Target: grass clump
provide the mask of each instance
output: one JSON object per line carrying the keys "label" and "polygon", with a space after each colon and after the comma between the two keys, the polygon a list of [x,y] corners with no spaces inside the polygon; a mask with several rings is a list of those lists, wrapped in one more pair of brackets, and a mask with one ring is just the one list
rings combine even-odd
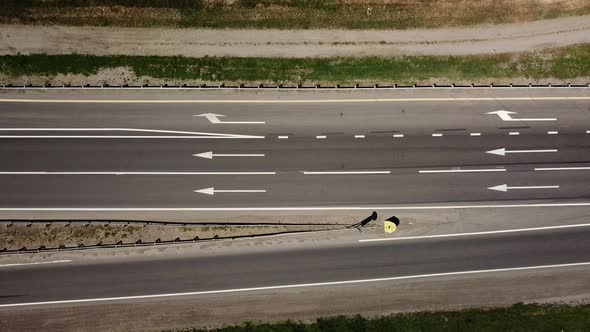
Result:
{"label": "grass clump", "polygon": [[588,331],[590,324],[590,305],[572,306],[558,305],[517,304],[507,308],[481,309],[447,312],[429,312],[402,314],[373,318],[366,318],[358,315],[353,317],[342,316],[327,318],[322,318],[310,323],[295,322],[291,321],[269,324],[246,323],[242,325],[230,326],[217,329],[205,330],[195,328],[180,330],[184,332],[203,332],[207,331],[224,332],[407,332],[418,331],[425,332],[429,331],[470,332],[474,331],[483,332],[507,331],[518,332],[542,331],[552,332],[556,331],[579,332]]}
{"label": "grass clump", "polygon": [[480,0],[476,1],[450,0],[427,1],[422,0],[234,0],[3,0],[0,12],[0,23],[45,24],[140,27],[160,27],[243,28],[269,28],[292,29],[329,28],[365,29],[400,29],[471,25],[475,24],[520,22],[564,16],[590,14],[590,2],[583,0]]}
{"label": "grass clump", "polygon": [[391,58],[370,57],[360,58],[255,58],[221,57],[188,58],[182,57],[138,56],[47,55],[38,54],[30,55],[0,56],[0,73],[7,77],[17,77],[35,75],[50,77],[60,74],[74,74],[93,75],[104,69],[125,67],[130,68],[137,77],[148,77],[164,80],[227,83],[258,83],[295,84],[318,83],[351,84],[358,82],[409,84],[440,81],[468,82],[486,82],[516,78],[524,78],[536,80],[551,78],[565,80],[583,77],[590,77],[590,43],[566,48],[529,53],[458,57],[454,56],[411,56]]}

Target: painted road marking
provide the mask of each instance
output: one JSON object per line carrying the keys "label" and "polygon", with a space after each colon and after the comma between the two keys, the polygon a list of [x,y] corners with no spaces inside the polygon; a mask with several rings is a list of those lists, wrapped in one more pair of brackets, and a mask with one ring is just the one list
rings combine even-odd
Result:
{"label": "painted road marking", "polygon": [[481,133],[477,133],[473,132],[475,133],[470,133],[470,136],[481,136]]}
{"label": "painted road marking", "polygon": [[326,136],[324,135],[320,135],[316,136],[316,139],[326,139]]}
{"label": "painted road marking", "polygon": [[484,114],[493,115],[498,115],[502,121],[526,121],[528,122],[533,121],[555,121],[558,119],[556,118],[528,118],[516,119],[511,117],[512,114],[517,114],[517,112],[513,112],[504,110],[497,110],[499,111],[488,112]]}
{"label": "painted road marking", "polygon": [[565,225],[549,226],[529,228],[512,229],[502,230],[459,233],[444,234],[430,235],[416,236],[398,237],[378,238],[372,239],[362,239],[358,242],[370,242],[393,241],[408,240],[423,239],[442,238],[451,237],[474,236],[482,235],[499,234],[507,233],[524,232],[541,231],[545,230],[564,229],[571,228],[590,227],[590,223],[583,224],[575,224]]}
{"label": "painted road marking", "polygon": [[213,195],[216,193],[266,193],[266,190],[222,190],[214,189],[214,187],[209,187],[211,188],[206,188],[198,190],[194,190],[195,193],[200,193],[209,195]]}
{"label": "painted road marking", "polygon": [[54,261],[37,262],[23,263],[16,263],[4,264],[0,264],[0,268],[5,267],[27,266],[36,265],[54,264],[61,263],[68,263],[72,261],[70,260],[56,260]]}
{"label": "painted road marking", "polygon": [[512,136],[517,136],[521,134],[518,132],[509,132],[509,135]]}
{"label": "painted road marking", "polygon": [[287,139],[290,137],[286,135],[281,135],[277,137],[279,138],[277,139]]}
{"label": "painted road marking", "polygon": [[420,175],[421,174],[440,173],[465,173],[486,172],[504,172],[507,170],[503,168],[496,168],[494,169],[456,169],[434,170],[419,170]]}
{"label": "painted road marking", "polygon": [[522,190],[541,189],[558,189],[559,187],[558,185],[540,186],[509,186],[506,184],[490,187],[487,189],[497,191],[506,192],[509,190]]}
{"label": "painted road marking", "polygon": [[234,135],[228,136],[173,136],[171,135],[163,136],[149,135],[151,136],[111,135],[108,136],[100,135],[0,135],[0,138],[5,139],[264,139],[265,136]]}
{"label": "painted road marking", "polygon": [[195,117],[204,117],[208,120],[213,124],[264,124],[267,122],[263,121],[223,121],[219,120],[219,117],[225,117],[225,115],[218,114],[212,113],[203,113],[205,114],[192,115]]}
{"label": "painted road marking", "polygon": [[25,172],[0,172],[0,175],[275,175],[277,172],[124,172],[109,171],[101,172],[62,172],[58,171],[54,172],[35,171],[29,172],[23,171]]}
{"label": "painted road marking", "polygon": [[198,157],[208,159],[212,159],[215,157],[265,157],[265,154],[224,154],[214,153],[211,151],[207,151],[209,152],[206,152],[194,154],[191,156]]}
{"label": "painted road marking", "polygon": [[404,136],[404,134],[393,134],[393,138],[403,138]]}
{"label": "painted road marking", "polygon": [[551,153],[558,152],[558,150],[556,149],[552,149],[532,150],[507,150],[504,148],[499,148],[501,149],[490,150],[485,152],[485,153],[497,155],[504,156],[507,154],[526,153]]}
{"label": "painted road marking", "polygon": [[354,138],[365,138],[365,135],[355,135]]}
{"label": "painted road marking", "polygon": [[590,170],[590,167],[551,167],[549,168],[534,168],[535,171],[564,171],[577,170]]}
{"label": "painted road marking", "polygon": [[58,212],[82,212],[86,211],[91,212],[143,212],[147,211],[156,212],[200,211],[235,211],[239,212],[244,211],[356,211],[379,210],[438,210],[461,209],[481,209],[504,208],[533,208],[548,207],[552,208],[559,207],[590,207],[590,202],[567,202],[563,203],[547,203],[499,204],[477,205],[434,205],[412,206],[397,206],[393,205],[387,206],[321,206],[299,207],[180,207],[176,208],[158,207],[128,207],[124,208],[120,207],[36,207],[29,208],[15,207],[0,207],[0,211],[29,211]]}
{"label": "painted road marking", "polygon": [[548,131],[547,134],[550,135],[557,135],[558,133],[558,131]]}
{"label": "painted road marking", "polygon": [[189,296],[196,296],[222,294],[276,290],[316,287],[361,284],[415,279],[445,277],[451,276],[470,275],[519,271],[525,271],[545,269],[555,269],[571,267],[590,266],[590,262],[578,262],[574,263],[530,266],[490,269],[458,271],[400,276],[378,278],[337,281],[310,283],[294,284],[241,288],[191,292],[169,293],[128,296],[96,298],[77,299],[50,301],[0,304],[0,308],[35,306],[63,304],[73,304],[95,302],[138,300],[160,298],[167,298]]}
{"label": "painted road marking", "polygon": [[180,99],[174,100],[156,99],[152,100],[146,99],[130,99],[126,100],[100,99],[88,99],[84,100],[64,99],[18,99],[6,98],[0,99],[0,102],[23,103],[120,103],[124,104],[137,103],[150,104],[148,103],[171,104],[235,104],[239,103],[264,104],[288,104],[311,103],[361,103],[384,102],[433,102],[438,101],[442,102],[473,101],[547,101],[570,100],[590,100],[590,96],[549,97],[468,97],[446,98],[382,98],[360,99],[293,99],[289,100],[281,99],[238,99],[230,100],[226,99],[222,100],[214,99]]}
{"label": "painted road marking", "polygon": [[303,171],[302,173],[305,175],[361,175],[380,174],[389,174],[392,172],[388,171]]}
{"label": "painted road marking", "polygon": [[444,135],[441,133],[434,133],[433,132],[432,137],[441,137]]}
{"label": "painted road marking", "polygon": [[200,132],[153,129],[131,128],[0,128],[0,132],[36,132],[40,131],[45,132],[127,132],[157,133],[174,134],[165,136],[147,135],[138,136],[138,135],[131,136],[121,135],[71,135],[2,135],[0,138],[266,138],[263,136],[258,136],[234,134]]}

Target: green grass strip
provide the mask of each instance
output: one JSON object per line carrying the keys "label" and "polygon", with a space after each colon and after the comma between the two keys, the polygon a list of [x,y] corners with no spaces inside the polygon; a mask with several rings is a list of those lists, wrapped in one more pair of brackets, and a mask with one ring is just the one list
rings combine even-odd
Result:
{"label": "green grass strip", "polygon": [[190,329],[181,330],[185,332],[202,332],[206,331],[229,332],[415,332],[444,331],[453,332],[495,332],[499,331],[524,332],[553,332],[557,331],[578,332],[585,332],[590,330],[590,305],[575,306],[555,305],[528,305],[518,304],[508,308],[482,309],[448,312],[430,312],[393,315],[375,318],[365,318],[361,316],[349,317],[342,316],[319,319],[312,323],[303,323],[290,321],[272,324],[263,324],[249,323],[212,330]]}
{"label": "green grass strip", "polygon": [[95,74],[101,69],[129,66],[137,76],[147,76],[160,79],[181,80],[198,80],[210,82],[241,83],[271,82],[276,83],[328,83],[341,84],[361,82],[409,84],[443,79],[449,81],[491,82],[495,79],[528,78],[536,80],[550,78],[564,80],[590,76],[590,43],[566,48],[530,53],[456,57],[414,56],[387,58],[374,57],[356,58],[323,58],[307,59],[209,57],[199,58],[145,56],[101,56],[79,55],[30,55],[0,56],[0,73],[13,77],[25,75],[41,75],[50,76],[67,73],[88,75]]}

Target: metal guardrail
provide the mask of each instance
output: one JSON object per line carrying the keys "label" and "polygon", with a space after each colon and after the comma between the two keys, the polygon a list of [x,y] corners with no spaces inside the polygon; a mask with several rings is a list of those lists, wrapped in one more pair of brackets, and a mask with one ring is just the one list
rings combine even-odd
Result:
{"label": "metal guardrail", "polygon": [[582,88],[590,88],[590,83],[574,84],[570,83],[524,84],[477,84],[473,83],[468,85],[462,84],[453,84],[443,85],[439,84],[423,85],[416,84],[410,85],[384,85],[380,84],[368,85],[354,84],[356,85],[337,85],[333,86],[323,85],[267,85],[263,84],[255,85],[228,85],[224,84],[214,85],[209,85],[205,84],[199,85],[106,85],[5,85],[0,85],[0,89],[13,90],[38,90],[82,89],[97,90],[120,89],[138,89],[136,90],[149,89],[192,90],[301,90],[376,90],[399,89],[420,89],[477,88]]}
{"label": "metal guardrail", "polygon": [[88,245],[80,244],[72,246],[61,245],[57,247],[47,247],[43,245],[37,248],[28,248],[24,247],[17,249],[10,249],[6,248],[0,249],[0,256],[7,255],[34,253],[59,252],[94,249],[139,247],[163,245],[192,243],[230,239],[266,237],[287,234],[318,232],[326,231],[328,230],[303,230],[301,231],[286,231],[246,235],[224,236],[216,236],[205,238],[200,238],[197,236],[191,239],[181,239],[178,237],[173,240],[162,240],[158,238],[154,241],[144,242],[140,239],[134,242],[125,243],[121,240],[115,243],[104,243],[100,242],[93,245]]}
{"label": "metal guardrail", "polygon": [[[197,222],[193,223],[160,221],[126,220],[84,220],[80,219],[60,220],[46,220],[0,219],[0,225],[4,224],[4,227],[11,227],[17,225],[28,227],[35,225],[44,225],[45,227],[58,226],[64,227],[75,226],[79,227],[90,226],[116,226],[120,227],[135,226],[167,226],[186,227],[209,226],[242,226],[240,227],[256,226],[260,227],[267,226],[308,226],[324,226],[328,227],[339,226],[337,229],[349,228],[346,225],[334,223],[274,223],[270,222],[262,223],[245,223],[235,222],[231,223],[213,222]],[[284,231],[243,235],[221,236],[215,235],[211,237],[201,238],[197,236],[189,239],[181,239],[178,237],[173,240],[161,240],[160,238],[149,242],[143,242],[140,238],[138,241],[125,243],[121,240],[114,243],[106,243],[100,242],[93,245],[80,244],[71,246],[61,245],[54,247],[46,247],[44,244],[37,248],[30,248],[24,247],[16,249],[9,249],[6,247],[0,249],[0,256],[4,255],[49,252],[56,252],[80,250],[104,248],[122,248],[144,246],[152,246],[210,241],[232,239],[264,237],[286,234],[304,233],[328,231],[333,229],[325,230],[298,230]]]}

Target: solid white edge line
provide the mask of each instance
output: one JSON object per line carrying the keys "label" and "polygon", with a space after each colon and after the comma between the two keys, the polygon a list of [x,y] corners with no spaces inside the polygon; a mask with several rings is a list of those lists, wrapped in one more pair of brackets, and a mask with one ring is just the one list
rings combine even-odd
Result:
{"label": "solid white edge line", "polygon": [[0,211],[18,211],[71,212],[81,212],[85,211],[96,212],[100,211],[105,212],[130,212],[134,211],[141,212],[147,211],[158,212],[199,211],[299,211],[359,211],[382,210],[436,210],[459,209],[509,208],[569,207],[590,207],[590,202],[568,202],[564,203],[541,203],[519,204],[502,204],[480,205],[450,205],[416,206],[335,206],[289,207],[181,207],[177,208],[155,207],[129,207],[125,208],[115,207],[37,207],[30,208],[12,207],[0,207]]}
{"label": "solid white edge line", "polygon": [[377,174],[389,174],[392,172],[388,171],[324,171],[303,171],[302,173],[305,175],[361,175],[366,174],[364,175]]}
{"label": "solid white edge line", "polygon": [[507,170],[502,168],[503,169],[458,169],[438,170],[419,170],[419,174],[440,173],[466,173],[487,172],[504,172]]}
{"label": "solid white edge line", "polygon": [[264,99],[260,99],[256,100],[252,99],[219,100],[207,99],[188,99],[167,100],[161,99],[156,100],[136,99],[120,100],[94,99],[79,100],[67,99],[23,99],[1,98],[0,102],[25,103],[162,103],[177,104],[222,103],[228,104],[243,103],[280,103],[284,104],[293,103],[352,103],[381,102],[418,102],[423,101],[427,102],[436,101],[528,101],[578,100],[590,100],[590,97],[584,96],[573,97],[568,97],[468,97],[446,98],[383,98],[361,99],[302,99],[298,100]]}
{"label": "solid white edge line", "polygon": [[12,267],[21,266],[40,265],[48,264],[67,263],[72,261],[70,260],[57,260],[55,261],[38,262],[22,263],[16,263],[4,264],[0,264],[0,268],[3,267]]}
{"label": "solid white edge line", "polygon": [[47,172],[41,171],[37,172],[33,171],[29,172],[23,171],[25,172],[0,172],[0,175],[276,175],[276,172],[123,172],[58,172]]}
{"label": "solid white edge line", "polygon": [[432,235],[414,236],[385,238],[365,239],[360,239],[359,242],[370,242],[395,241],[421,239],[443,238],[450,237],[475,236],[479,235],[500,234],[509,233],[524,232],[537,231],[559,229],[573,228],[590,227],[590,223],[583,224],[575,224],[565,225],[549,226],[528,228],[512,229],[503,230],[487,231],[474,232],[460,233],[442,234]]}
{"label": "solid white edge line", "polygon": [[578,170],[590,170],[590,167],[554,167],[552,168],[534,168],[535,171],[559,171]]}
{"label": "solid white edge line", "polygon": [[109,136],[101,135],[0,135],[0,138],[5,139],[264,139],[265,136],[232,135],[230,136],[191,136],[169,135],[164,136],[160,135],[141,136],[131,135],[107,135]]}
{"label": "solid white edge line", "polygon": [[269,286],[202,291],[174,293],[170,293],[143,295],[112,297],[63,300],[38,302],[20,303],[0,304],[0,308],[4,308],[47,305],[70,304],[95,302],[136,300],[190,296],[213,295],[217,294],[238,293],[275,290],[301,288],[332,286],[371,283],[402,280],[407,280],[423,278],[431,278],[453,276],[518,271],[560,268],[583,266],[589,266],[590,262],[578,262],[576,263],[571,263],[503,268],[447,272],[424,274],[401,276],[365,279],[325,282],[293,284]]}

